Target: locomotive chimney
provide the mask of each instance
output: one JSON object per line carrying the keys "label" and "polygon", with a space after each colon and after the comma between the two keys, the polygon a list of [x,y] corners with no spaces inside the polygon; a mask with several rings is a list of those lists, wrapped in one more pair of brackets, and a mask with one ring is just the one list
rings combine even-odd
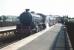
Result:
{"label": "locomotive chimney", "polygon": [[29,12],[30,9],[26,9],[26,12]]}

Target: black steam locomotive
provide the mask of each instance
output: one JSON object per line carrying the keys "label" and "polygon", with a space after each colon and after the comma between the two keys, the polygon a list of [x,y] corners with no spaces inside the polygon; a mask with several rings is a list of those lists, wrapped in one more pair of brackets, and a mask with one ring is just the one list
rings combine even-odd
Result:
{"label": "black steam locomotive", "polygon": [[20,22],[17,23],[16,30],[16,34],[25,34],[25,36],[27,36],[40,31],[43,29],[45,29],[46,25],[45,24],[45,17],[47,17],[42,14],[37,13],[37,14],[33,12],[29,12],[29,9],[25,9],[27,10],[21,14],[18,18],[19,20],[18,21]]}

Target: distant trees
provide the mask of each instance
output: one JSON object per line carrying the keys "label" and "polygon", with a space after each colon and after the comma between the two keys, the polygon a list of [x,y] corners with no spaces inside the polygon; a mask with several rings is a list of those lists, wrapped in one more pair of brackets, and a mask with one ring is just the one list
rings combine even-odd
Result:
{"label": "distant trees", "polygon": [[12,26],[16,25],[17,19],[16,21],[17,17],[18,16],[7,16],[3,15],[1,16],[0,17],[0,27],[11,26]]}
{"label": "distant trees", "polygon": [[4,23],[7,19],[7,17],[3,15],[2,18],[2,19]]}
{"label": "distant trees", "polygon": [[7,17],[3,15],[1,17],[0,15],[0,20],[1,22],[5,22],[7,19]]}
{"label": "distant trees", "polygon": [[64,22],[65,25],[68,21],[68,16],[63,16]]}
{"label": "distant trees", "polygon": [[0,19],[1,21],[1,16]]}

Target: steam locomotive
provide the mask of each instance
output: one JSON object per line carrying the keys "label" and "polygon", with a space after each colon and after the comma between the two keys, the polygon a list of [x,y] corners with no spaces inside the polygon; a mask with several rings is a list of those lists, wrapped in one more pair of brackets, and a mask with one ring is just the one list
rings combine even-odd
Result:
{"label": "steam locomotive", "polygon": [[46,28],[45,22],[46,18],[45,20],[46,16],[44,15],[39,13],[29,12],[29,9],[25,9],[27,10],[21,14],[20,15],[18,18],[18,22],[16,26],[16,34],[20,34],[21,35],[25,34],[25,36],[27,36],[37,32],[41,31],[41,30]]}
{"label": "steam locomotive", "polygon": [[[29,9],[26,9],[26,11],[20,14],[20,16],[18,17],[18,21],[16,26],[16,35],[25,35],[25,36],[28,36],[32,34],[36,33],[46,28],[46,22],[48,22],[49,26],[52,26],[53,25],[56,24],[56,18],[52,17],[52,16],[50,17],[50,16],[47,17],[47,16],[41,13],[34,13],[34,12],[29,12]],[[48,20],[48,21],[47,21]]]}

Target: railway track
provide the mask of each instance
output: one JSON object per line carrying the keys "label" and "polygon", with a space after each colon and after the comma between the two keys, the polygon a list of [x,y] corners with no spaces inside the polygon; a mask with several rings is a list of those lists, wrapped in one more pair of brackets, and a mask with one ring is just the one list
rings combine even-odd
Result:
{"label": "railway track", "polygon": [[12,37],[15,37],[14,31],[16,30],[14,29],[12,30],[10,30],[0,31],[0,48],[1,48],[15,41],[16,39]]}
{"label": "railway track", "polygon": [[19,36],[21,37],[15,35],[15,30],[17,29],[12,29],[12,30],[0,31],[0,48],[2,48],[8,45],[18,41],[26,37],[24,35]]}

